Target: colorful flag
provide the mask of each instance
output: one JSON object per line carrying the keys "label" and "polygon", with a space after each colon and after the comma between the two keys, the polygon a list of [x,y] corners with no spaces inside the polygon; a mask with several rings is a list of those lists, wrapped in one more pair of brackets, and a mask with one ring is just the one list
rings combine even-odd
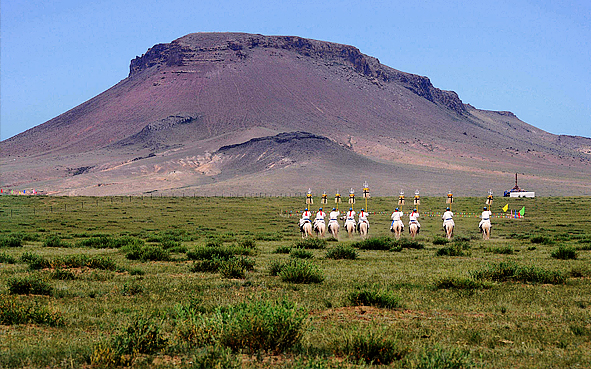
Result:
{"label": "colorful flag", "polygon": [[503,212],[507,212],[509,205],[507,204],[502,208]]}
{"label": "colorful flag", "polygon": [[524,216],[525,210],[525,206],[523,206],[523,207],[519,212],[519,214],[520,216]]}

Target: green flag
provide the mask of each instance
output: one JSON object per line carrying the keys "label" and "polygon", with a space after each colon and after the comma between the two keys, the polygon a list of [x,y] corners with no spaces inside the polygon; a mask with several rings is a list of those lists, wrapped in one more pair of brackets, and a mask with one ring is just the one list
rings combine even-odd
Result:
{"label": "green flag", "polygon": [[523,206],[523,207],[519,212],[520,215],[523,216],[524,216],[525,210],[525,206]]}

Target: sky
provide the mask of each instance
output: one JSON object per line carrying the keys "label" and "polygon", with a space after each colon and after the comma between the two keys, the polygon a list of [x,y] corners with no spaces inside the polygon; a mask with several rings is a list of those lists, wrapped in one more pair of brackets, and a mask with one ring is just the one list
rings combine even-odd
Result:
{"label": "sky", "polygon": [[587,0],[438,1],[336,1],[332,0],[266,1],[114,0],[75,1],[65,0],[2,0],[0,7],[0,86],[0,139],[6,139],[55,117],[97,95],[127,77],[131,60],[156,44],[170,42],[192,32],[243,32],[270,35],[290,35],[352,45],[386,65],[399,70],[429,77],[435,87],[457,92],[462,101],[480,109],[510,111],[526,122],[552,133],[591,137],[591,2]]}

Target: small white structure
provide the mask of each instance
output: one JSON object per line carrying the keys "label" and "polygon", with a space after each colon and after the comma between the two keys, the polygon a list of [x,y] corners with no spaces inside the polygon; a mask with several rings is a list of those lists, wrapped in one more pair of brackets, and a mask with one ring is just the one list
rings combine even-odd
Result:
{"label": "small white structure", "polygon": [[510,192],[509,194],[511,198],[523,197],[528,198],[534,198],[535,196],[535,192],[527,191],[523,191],[517,192]]}

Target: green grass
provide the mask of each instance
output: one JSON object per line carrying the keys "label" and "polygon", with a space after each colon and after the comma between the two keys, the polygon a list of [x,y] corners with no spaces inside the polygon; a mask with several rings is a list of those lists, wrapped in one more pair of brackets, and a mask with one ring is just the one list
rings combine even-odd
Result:
{"label": "green grass", "polygon": [[[440,211],[443,198],[421,197],[422,232],[412,241],[406,231],[398,242],[391,236],[389,216],[398,198],[371,198],[372,232],[367,240],[341,233],[339,240],[324,241],[313,237],[300,248],[314,259],[293,258],[288,255],[301,240],[296,217],[288,212],[302,208],[302,199],[290,198],[112,198],[2,196],[0,206],[0,367],[54,368],[73,367],[186,367],[299,368],[484,368],[591,367],[591,251],[591,198],[566,198],[506,199],[512,209],[526,207],[529,215],[522,219],[493,218],[494,231],[490,240],[483,241],[477,227],[484,198],[455,198],[456,228],[452,242],[442,241]],[[561,208],[569,222],[548,219],[546,209]],[[551,256],[561,248],[576,251],[577,258],[560,259]],[[463,257],[436,256],[437,250],[453,246]],[[44,247],[47,237],[56,236],[70,247]],[[144,249],[170,258],[141,258]],[[494,204],[492,212],[499,213],[505,201]],[[133,260],[125,257],[136,248],[139,256]],[[248,222],[236,214],[250,214]],[[49,290],[49,294],[25,293]]]}

